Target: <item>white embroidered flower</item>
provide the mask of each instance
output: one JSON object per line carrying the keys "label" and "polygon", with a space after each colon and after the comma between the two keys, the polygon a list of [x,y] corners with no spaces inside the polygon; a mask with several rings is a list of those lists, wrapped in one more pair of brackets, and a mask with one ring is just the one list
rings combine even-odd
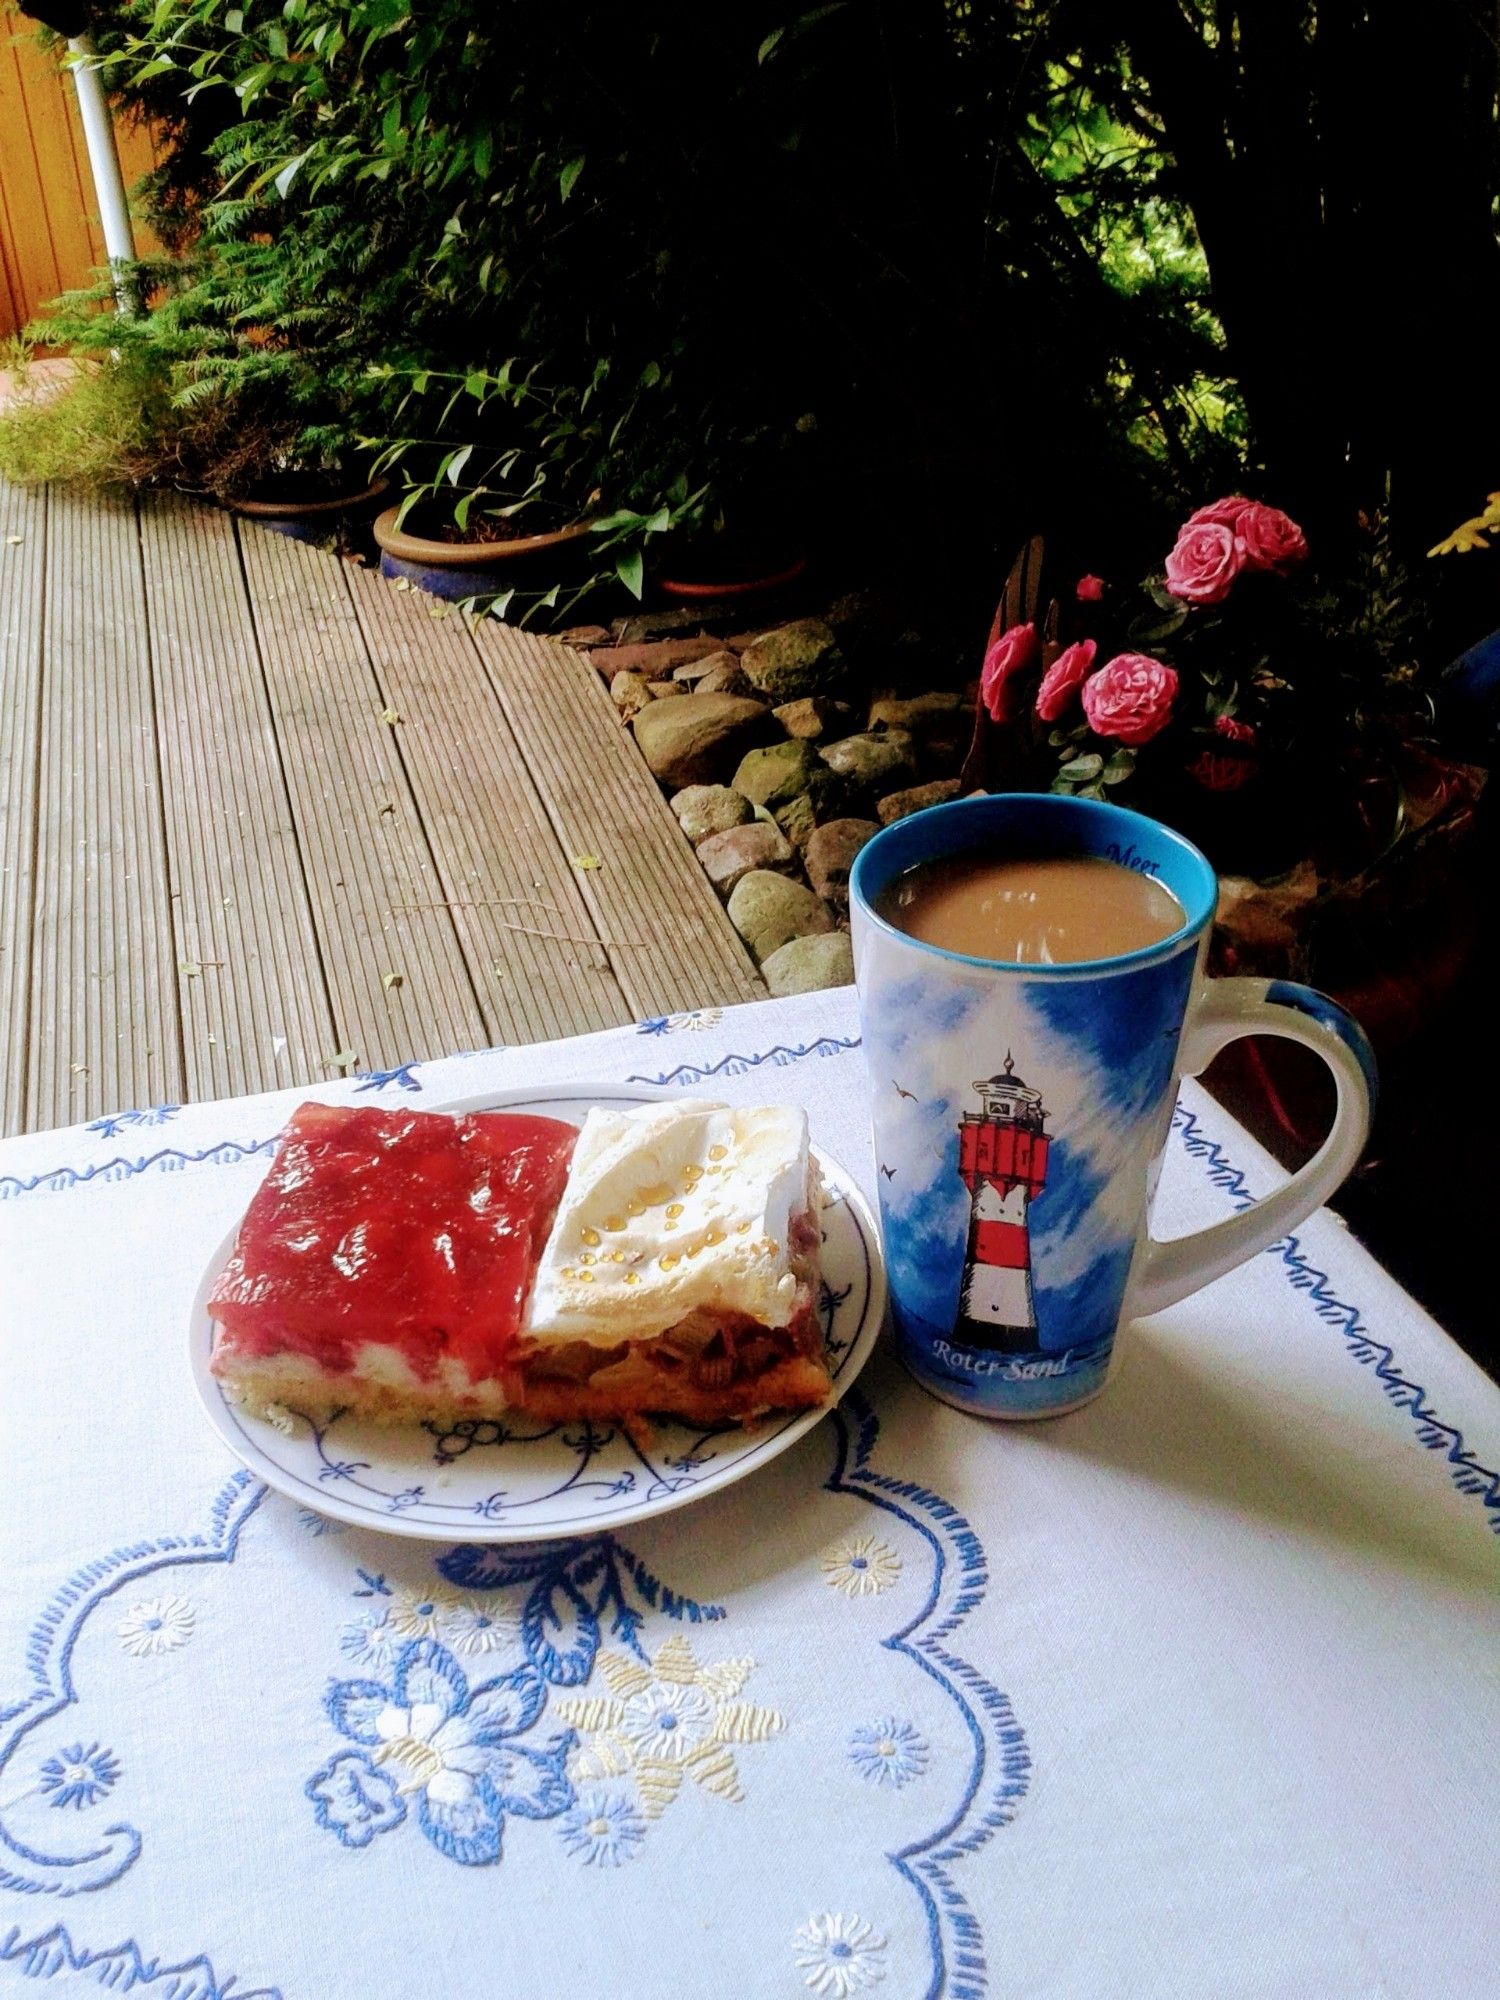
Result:
{"label": "white embroidered flower", "polygon": [[439,1614],[440,1636],[458,1654],[472,1656],[502,1651],[519,1637],[519,1626],[514,1617],[499,1606],[471,1596],[454,1602],[441,1604]]}
{"label": "white embroidered flower", "polygon": [[353,1663],[382,1672],[390,1671],[400,1642],[387,1622],[384,1609],[368,1611],[342,1627],[339,1641],[341,1650]]}
{"label": "white embroidered flower", "polygon": [[397,1792],[400,1797],[424,1791],[432,1802],[451,1807],[465,1807],[474,1795],[476,1780],[487,1771],[493,1752],[474,1741],[474,1727],[465,1717],[449,1715],[443,1705],[428,1701],[407,1709],[392,1705],[380,1710],[373,1722],[379,1745],[374,1754],[374,1763],[392,1765],[397,1776]]}
{"label": "white embroidered flower", "polygon": [[872,1926],[858,1917],[832,1913],[812,1917],[794,1932],[793,1953],[807,1988],[829,2000],[842,2000],[883,1980],[886,1971],[882,1960],[887,1940],[875,1933]]}
{"label": "white embroidered flower", "polygon": [[397,1589],[386,1614],[389,1627],[402,1640],[440,1637],[444,1620],[453,1610],[458,1600],[452,1594],[436,1590],[413,1589],[403,1586]]}
{"label": "white embroidered flower", "polygon": [[851,1598],[881,1594],[895,1585],[901,1574],[901,1559],[889,1545],[871,1535],[846,1538],[826,1550],[820,1561],[826,1583]]}
{"label": "white embroidered flower", "polygon": [[693,1685],[655,1682],[624,1701],[617,1732],[632,1748],[636,1757],[680,1763],[711,1733],[715,1720],[715,1704],[704,1690]]}
{"label": "white embroidered flower", "polygon": [[189,1602],[179,1596],[139,1601],[128,1608],[117,1629],[122,1646],[127,1653],[139,1657],[158,1655],[178,1648],[187,1642],[193,1633],[195,1614]]}

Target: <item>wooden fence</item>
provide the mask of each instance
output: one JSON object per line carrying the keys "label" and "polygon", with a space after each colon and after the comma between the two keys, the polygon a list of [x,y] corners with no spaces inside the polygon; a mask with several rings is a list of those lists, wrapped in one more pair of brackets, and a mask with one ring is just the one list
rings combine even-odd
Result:
{"label": "wooden fence", "polygon": [[[16,332],[62,291],[86,285],[106,258],[72,80],[62,65],[62,48],[41,49],[31,25],[10,14],[0,18],[0,338]],[[149,134],[120,124],[116,127],[127,190],[153,165]]]}

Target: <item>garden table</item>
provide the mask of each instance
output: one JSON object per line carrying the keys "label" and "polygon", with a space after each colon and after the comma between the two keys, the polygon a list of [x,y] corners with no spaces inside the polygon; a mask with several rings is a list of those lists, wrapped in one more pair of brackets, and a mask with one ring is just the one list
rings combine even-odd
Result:
{"label": "garden table", "polygon": [[[1135,1330],[1105,1397],[1051,1424],[990,1428],[928,1399],[881,1350],[841,1409],[754,1477],[648,1523],[572,1543],[479,1550],[344,1528],[267,1490],[230,1459],[195,1404],[184,1324],[204,1263],[247,1200],[297,1091],[195,1106],[142,1108],[0,1149],[3,1392],[0,1425],[0,1992],[132,1991],[175,2000],[397,2000],[828,1996],[1381,1996],[1494,1991],[1500,1394],[1326,1212],[1237,1274]],[[820,1142],[871,1188],[864,1082],[852,992],[659,1019],[584,1039],[417,1064],[317,1089],[324,1098],[396,1106],[556,1079],[642,1080],[729,1099],[802,1102]],[[528,1739],[555,1782],[508,1798],[496,1850],[466,1857],[431,1833],[421,1798],[350,1737],[330,1684],[359,1678],[392,1703],[403,1650],[420,1638],[449,1662],[449,1708],[524,1650],[546,1661],[545,1703]],[[1160,1234],[1199,1225],[1272,1186],[1279,1170],[1191,1083],[1176,1114],[1156,1217]],[[695,1749],[684,1783],[661,1781],[665,1708]]]}

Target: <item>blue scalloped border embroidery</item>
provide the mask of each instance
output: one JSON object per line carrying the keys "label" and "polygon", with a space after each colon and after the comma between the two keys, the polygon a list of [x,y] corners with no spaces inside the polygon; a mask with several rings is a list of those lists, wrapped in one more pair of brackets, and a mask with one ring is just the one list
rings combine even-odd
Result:
{"label": "blue scalloped border embroidery", "polygon": [[[216,1493],[207,1534],[171,1536],[118,1549],[76,1571],[52,1597],[30,1635],[25,1658],[32,1685],[28,1693],[0,1710],[0,1777],[24,1739],[37,1727],[66,1710],[77,1698],[72,1682],[71,1657],[81,1627],[99,1604],[130,1583],[161,1569],[233,1561],[239,1534],[269,1490],[246,1470],[240,1470]],[[142,1838],[135,1828],[119,1823],[105,1828],[102,1843],[77,1856],[44,1855],[12,1836],[0,1817],[0,1888],[28,1894],[68,1896],[102,1887],[122,1876],[140,1855]]]}
{"label": "blue scalloped border embroidery", "polygon": [[[925,2000],[983,2000],[988,1986],[982,1927],[949,1872],[950,1864],[975,1851],[998,1829],[1010,1823],[1028,1789],[1031,1763],[1024,1735],[1007,1695],[944,1643],[984,1599],[989,1569],[980,1537],[951,1504],[927,1488],[874,1471],[869,1463],[879,1431],[879,1419],[857,1387],[832,1415],[839,1442],[835,1466],[825,1484],[829,1490],[848,1493],[901,1519],[927,1542],[934,1560],[932,1584],[921,1609],[881,1643],[902,1654],[931,1677],[958,1708],[970,1739],[972,1755],[961,1802],[935,1831],[888,1854],[887,1859],[917,1892],[925,1915],[933,1965]],[[1000,1751],[1000,1770],[992,1775],[977,1817],[974,1808],[986,1786],[988,1746],[976,1705],[984,1711]],[[959,1585],[950,1607],[935,1623],[950,1562],[958,1565]]]}
{"label": "blue scalloped border embroidery", "polygon": [[133,1159],[121,1156],[80,1168],[64,1165],[33,1176],[0,1175],[0,1202],[40,1191],[50,1193],[61,1192],[96,1181],[119,1182],[148,1171],[179,1172],[186,1166],[201,1164],[228,1165],[271,1152],[278,1141],[276,1137],[248,1142],[223,1141],[197,1152],[168,1147]]}
{"label": "blue scalloped border embroidery", "polygon": [[[1298,1237],[1289,1234],[1266,1251],[1279,1257],[1295,1290],[1306,1293],[1319,1319],[1338,1328],[1353,1359],[1374,1371],[1385,1393],[1397,1407],[1407,1410],[1415,1427],[1418,1442],[1428,1450],[1445,1452],[1450,1478],[1459,1492],[1479,1500],[1491,1531],[1500,1534],[1500,1473],[1484,1466],[1466,1446],[1462,1432],[1440,1419],[1428,1400],[1428,1392],[1400,1369],[1391,1348],[1374,1339],[1363,1324],[1360,1309],[1334,1296],[1327,1276],[1303,1255]],[[1250,1207],[1256,1199],[1246,1184],[1243,1170],[1234,1165],[1217,1142],[1204,1135],[1195,1116],[1179,1103],[1174,1112],[1173,1125],[1190,1157],[1206,1163],[1210,1183],[1228,1194],[1238,1210]]]}
{"label": "blue scalloped border embroidery", "polygon": [[0,1935],[0,1965],[12,1967],[21,1977],[38,1980],[70,1975],[122,1993],[153,1987],[163,1990],[164,2000],[283,2000],[279,1987],[239,1988],[234,1977],[221,1981],[206,1956],[171,1965],[143,1957],[139,1946],[132,1940],[96,1952],[77,1947],[64,1926],[57,1925],[39,1937],[24,1941],[17,1926]]}
{"label": "blue scalloped border embroidery", "polygon": [[734,1076],[766,1065],[784,1066],[809,1057],[826,1057],[844,1053],[860,1046],[860,1037],[841,1038],[824,1036],[804,1045],[776,1045],[766,1051],[749,1055],[731,1052],[712,1064],[701,1066],[685,1064],[655,1075],[632,1074],[626,1078],[626,1082],[659,1086],[693,1084],[714,1076]]}

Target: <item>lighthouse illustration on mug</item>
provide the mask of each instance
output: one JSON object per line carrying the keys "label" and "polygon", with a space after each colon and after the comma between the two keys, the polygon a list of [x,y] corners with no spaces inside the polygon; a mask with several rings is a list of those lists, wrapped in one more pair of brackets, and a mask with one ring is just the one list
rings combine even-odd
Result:
{"label": "lighthouse illustration on mug", "polygon": [[1029,1232],[1029,1206],[1045,1186],[1049,1140],[1043,1129],[1046,1113],[1039,1093],[1014,1074],[1014,1061],[1007,1051],[1003,1074],[973,1083],[983,1109],[965,1113],[959,1131],[959,1172],[970,1197],[970,1218],[955,1339],[971,1347],[1009,1353],[1035,1352],[1039,1349]]}

